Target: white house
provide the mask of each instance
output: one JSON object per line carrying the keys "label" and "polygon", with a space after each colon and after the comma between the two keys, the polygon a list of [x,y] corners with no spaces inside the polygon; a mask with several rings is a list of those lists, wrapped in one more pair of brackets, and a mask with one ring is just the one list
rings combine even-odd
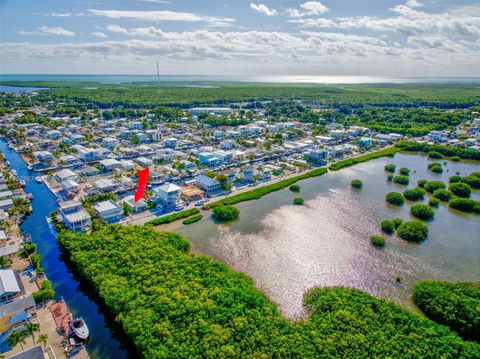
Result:
{"label": "white house", "polygon": [[180,187],[174,184],[170,183],[165,183],[165,184],[161,186],[156,188],[153,190],[155,194],[159,201],[166,206],[170,206],[175,205],[175,204],[180,198]]}
{"label": "white house", "polygon": [[78,183],[74,180],[65,180],[67,181],[63,181],[62,184],[63,189],[67,192],[74,192],[74,193],[78,192],[78,191],[80,187]]}
{"label": "white house", "polygon": [[17,294],[21,291],[17,278],[13,270],[7,270],[3,269],[5,270],[0,270],[0,302],[5,302],[10,300]]}
{"label": "white house", "polygon": [[102,165],[107,171],[111,171],[121,167],[122,165],[119,161],[115,159],[108,158],[100,161],[99,160],[100,165]]}
{"label": "white house", "polygon": [[153,163],[153,161],[152,160],[145,157],[137,157],[139,158],[135,159],[135,163],[136,161],[140,166],[145,167],[151,166]]}
{"label": "white house", "polygon": [[107,178],[108,179],[101,179],[94,182],[95,187],[102,192],[110,192],[115,190],[117,186],[117,184],[115,180]]}
{"label": "white house", "polygon": [[94,209],[98,217],[108,222],[119,220],[123,217],[123,208],[115,202],[111,200],[101,202],[94,204]]}
{"label": "white house", "polygon": [[68,180],[76,180],[78,177],[78,175],[73,171],[69,169],[63,169],[61,170],[56,172],[55,174],[55,178],[58,182],[62,182]]}
{"label": "white house", "polygon": [[82,209],[77,212],[67,214],[63,216],[64,222],[65,225],[74,232],[83,232],[87,231],[91,224],[91,218],[87,211]]}

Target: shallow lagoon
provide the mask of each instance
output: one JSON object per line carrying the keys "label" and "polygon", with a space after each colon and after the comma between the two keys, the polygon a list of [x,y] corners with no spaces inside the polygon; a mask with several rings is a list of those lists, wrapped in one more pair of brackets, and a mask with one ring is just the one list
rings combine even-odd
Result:
{"label": "shallow lagoon", "polygon": [[[229,225],[219,225],[208,219],[189,226],[178,224],[161,229],[176,230],[190,240],[193,252],[210,255],[251,276],[259,287],[277,303],[284,315],[294,319],[303,316],[302,299],[304,291],[315,286],[341,285],[361,289],[379,297],[388,299],[414,308],[411,299],[411,288],[415,282],[425,279],[443,279],[455,281],[480,279],[480,216],[451,210],[443,203],[436,210],[435,219],[428,223],[430,233],[427,240],[419,244],[408,243],[393,236],[388,237],[385,249],[378,249],[370,244],[369,236],[381,233],[379,227],[381,220],[397,217],[411,219],[409,212],[412,202],[407,201],[403,207],[394,207],[386,204],[385,195],[391,191],[402,191],[408,188],[415,188],[419,179],[438,179],[448,183],[448,177],[458,172],[463,175],[480,170],[479,164],[460,162],[448,162],[442,174],[435,174],[427,170],[428,158],[417,155],[396,154],[395,158],[382,158],[300,182],[301,196],[307,201],[305,206],[292,206],[292,199],[298,195],[286,189],[269,195],[259,200],[237,204],[241,212],[241,219]],[[390,162],[398,167],[411,168],[410,185],[403,186],[388,182],[383,167]],[[359,178],[365,184],[362,190],[350,189],[350,180]],[[471,198],[480,199],[480,191],[475,191]],[[401,277],[401,283],[396,282],[397,276]]]}

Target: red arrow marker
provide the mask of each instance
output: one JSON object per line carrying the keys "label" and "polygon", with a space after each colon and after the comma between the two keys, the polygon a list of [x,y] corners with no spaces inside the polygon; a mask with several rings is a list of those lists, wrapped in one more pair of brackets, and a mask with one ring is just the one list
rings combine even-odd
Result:
{"label": "red arrow marker", "polygon": [[149,167],[146,167],[145,169],[137,171],[138,183],[138,188],[134,193],[134,201],[136,202],[142,198],[144,197],[146,187],[147,187],[148,180],[149,174]]}

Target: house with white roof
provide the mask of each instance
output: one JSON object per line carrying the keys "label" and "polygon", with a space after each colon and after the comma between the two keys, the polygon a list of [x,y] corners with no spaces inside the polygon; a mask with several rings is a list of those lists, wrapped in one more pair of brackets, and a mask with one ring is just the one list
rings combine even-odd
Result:
{"label": "house with white roof", "polygon": [[99,162],[100,165],[107,171],[111,171],[121,167],[123,165],[119,161],[115,159],[108,158],[100,161]]}
{"label": "house with white roof", "polygon": [[115,180],[108,178],[104,178],[106,179],[101,179],[94,182],[95,187],[100,191],[103,192],[110,192],[114,191],[117,187],[117,184]]}
{"label": "house with white roof", "polygon": [[55,178],[58,182],[62,182],[68,180],[74,180],[78,179],[78,175],[73,171],[67,168],[68,169],[63,169],[55,173]]}
{"label": "house with white roof", "polygon": [[0,303],[4,303],[11,300],[14,296],[21,292],[20,286],[14,271],[8,269],[0,270]]}
{"label": "house with white roof", "polygon": [[123,217],[123,208],[112,200],[105,201],[94,204],[94,209],[98,217],[102,219],[107,222],[113,222],[118,220]]}
{"label": "house with white roof", "polygon": [[77,212],[72,213],[64,215],[63,214],[64,224],[74,232],[83,232],[87,231],[91,224],[91,217],[86,210],[82,209]]}
{"label": "house with white roof", "polygon": [[172,183],[165,183],[164,185],[154,188],[153,191],[156,197],[165,207],[169,207],[174,205],[180,198],[180,187]]}

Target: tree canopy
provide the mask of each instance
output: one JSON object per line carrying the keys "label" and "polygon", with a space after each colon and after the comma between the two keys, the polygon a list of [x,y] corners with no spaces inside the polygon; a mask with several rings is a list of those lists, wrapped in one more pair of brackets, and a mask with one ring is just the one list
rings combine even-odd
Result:
{"label": "tree canopy", "polygon": [[238,357],[262,358],[275,357],[298,358],[316,358],[427,357],[476,358],[480,356],[480,345],[465,341],[448,328],[421,317],[397,305],[375,298],[358,290],[337,287],[311,290],[305,295],[304,303],[310,318],[297,322],[290,322],[281,316],[275,304],[256,288],[252,279],[204,256],[189,254],[189,244],[178,234],[157,232],[148,227],[111,225],[90,234],[65,232],[60,233],[58,240],[82,276],[88,280],[134,342],[142,358],[215,358]]}

